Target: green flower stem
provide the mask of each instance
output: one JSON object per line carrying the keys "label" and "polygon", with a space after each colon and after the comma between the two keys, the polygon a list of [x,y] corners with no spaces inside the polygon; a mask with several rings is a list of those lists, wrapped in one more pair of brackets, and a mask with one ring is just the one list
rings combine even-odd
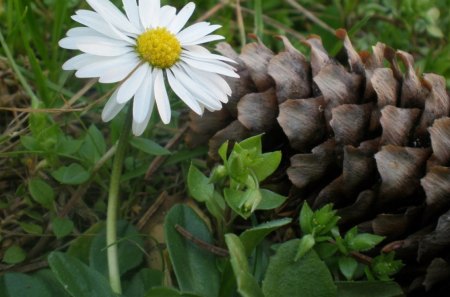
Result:
{"label": "green flower stem", "polygon": [[119,265],[118,259],[117,236],[117,220],[119,201],[119,193],[120,179],[127,146],[131,128],[132,116],[132,109],[130,106],[123,128],[122,133],[120,134],[114,159],[110,182],[106,225],[106,231],[107,253],[109,275],[110,285],[115,293],[121,294],[121,287]]}

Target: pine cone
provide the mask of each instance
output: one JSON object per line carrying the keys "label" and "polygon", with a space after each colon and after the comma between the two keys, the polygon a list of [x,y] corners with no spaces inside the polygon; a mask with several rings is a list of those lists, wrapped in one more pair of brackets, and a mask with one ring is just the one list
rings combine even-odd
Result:
{"label": "pine cone", "polygon": [[[281,149],[288,165],[283,169],[292,184],[289,201],[307,201],[316,208],[334,202],[344,228],[358,224],[360,229],[387,237],[385,250],[394,250],[407,264],[398,279],[409,286],[411,296],[441,296],[439,292],[450,284],[441,281],[448,278],[450,267],[450,99],[443,77],[435,74],[417,75],[412,55],[402,51],[395,51],[380,42],[373,47],[372,53],[355,51],[345,30],[339,29],[335,33],[343,41],[348,60],[342,64],[327,53],[319,37],[313,36],[303,42],[311,48],[310,61],[290,44],[287,38],[281,37],[286,51],[275,54],[259,41],[245,46],[239,56],[228,44],[220,44],[217,49],[222,54],[236,60],[241,78],[228,81],[234,90],[230,101],[222,111],[206,114],[202,117],[191,115],[187,143],[193,146],[209,141],[209,158],[217,160],[217,149],[226,140],[241,140],[251,135],[265,133],[264,141],[266,150]],[[402,73],[399,63],[404,65],[405,73]]]}

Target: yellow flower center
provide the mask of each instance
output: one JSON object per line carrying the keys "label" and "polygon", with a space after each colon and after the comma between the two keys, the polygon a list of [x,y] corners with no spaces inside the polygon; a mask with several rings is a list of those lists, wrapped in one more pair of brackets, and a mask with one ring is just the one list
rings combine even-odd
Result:
{"label": "yellow flower center", "polygon": [[179,60],[181,52],[181,45],[177,37],[165,28],[159,27],[154,29],[150,29],[138,36],[137,41],[136,49],[142,59],[146,61],[156,68],[160,68],[162,69],[169,68],[175,64]]}

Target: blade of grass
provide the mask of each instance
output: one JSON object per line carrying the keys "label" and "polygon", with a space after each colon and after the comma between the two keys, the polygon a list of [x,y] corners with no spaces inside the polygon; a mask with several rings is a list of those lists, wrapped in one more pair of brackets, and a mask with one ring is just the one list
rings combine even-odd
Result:
{"label": "blade of grass", "polygon": [[260,0],[255,0],[254,5],[254,9],[255,13],[254,18],[254,31],[255,35],[259,37],[262,40],[264,28],[263,16],[262,5],[262,1]]}
{"label": "blade of grass", "polygon": [[2,33],[0,32],[0,43],[7,58],[9,63],[16,75],[19,81],[27,94],[30,96],[31,100],[31,106],[34,108],[38,108],[39,106],[40,101],[25,78],[20,71],[17,64],[16,64]]}
{"label": "blade of grass", "polygon": [[[37,92],[43,102],[47,106],[49,106],[49,97],[48,90],[45,83],[46,79],[43,73],[42,69],[36,56],[34,52],[30,46],[30,42],[31,38],[28,34],[30,27],[25,28],[27,22],[20,22],[18,24],[22,42],[29,60],[32,69],[34,73],[35,79],[35,83],[37,90]],[[24,7],[25,20],[32,18],[30,13],[29,6]],[[17,4],[16,8],[20,11],[22,2],[19,0],[15,3]],[[39,39],[41,38],[33,38],[33,40]]]}

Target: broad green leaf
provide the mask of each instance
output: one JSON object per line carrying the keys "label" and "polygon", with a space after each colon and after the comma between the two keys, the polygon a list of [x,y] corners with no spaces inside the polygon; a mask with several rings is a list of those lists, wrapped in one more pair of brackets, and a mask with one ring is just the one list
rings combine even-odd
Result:
{"label": "broad green leaf", "polygon": [[242,243],[239,238],[234,234],[226,234],[225,239],[230,255],[230,260],[236,279],[239,294],[244,297],[265,297],[255,278],[251,275],[249,267],[245,249]]}
{"label": "broad green leaf", "polygon": [[84,138],[84,140],[79,150],[79,154],[92,165],[96,163],[103,155],[106,151],[106,145],[103,134],[101,133],[95,125],[91,125],[88,130]]}
{"label": "broad green leaf", "polygon": [[39,145],[39,144],[36,139],[32,136],[24,135],[25,136],[21,136],[20,141],[23,146],[27,149],[31,151],[36,151],[41,150],[41,147]]}
{"label": "broad green leaf", "polygon": [[261,155],[263,159],[260,163],[259,161],[256,166],[251,166],[253,171],[256,175],[259,181],[263,181],[273,173],[278,167],[281,161],[281,159],[282,155],[280,151],[275,151],[277,152],[272,152],[266,153]]}
{"label": "broad green leaf", "polygon": [[270,233],[275,230],[290,223],[293,220],[290,218],[284,218],[282,219],[276,220],[264,223],[250,229],[245,230],[239,237],[245,249],[246,255],[250,256],[255,247]]}
{"label": "broad green leaf", "polygon": [[358,263],[353,257],[349,256],[341,256],[338,261],[338,265],[341,272],[345,277],[348,281],[352,280],[355,273],[358,267]]}
{"label": "broad green leaf", "polygon": [[194,166],[191,163],[189,170],[187,179],[187,183],[190,195],[195,199],[200,202],[205,202],[211,199],[213,195],[214,190],[214,186],[204,174]]}
{"label": "broad green leaf", "polygon": [[75,140],[65,136],[61,135],[58,140],[58,142],[56,145],[56,152],[59,154],[64,156],[71,155],[75,154],[80,148],[82,144],[82,140]]}
{"label": "broad green leaf", "polygon": [[23,222],[19,222],[19,226],[26,232],[30,234],[39,235],[41,235],[43,232],[43,228],[39,225],[32,223]]}
{"label": "broad green leaf", "polygon": [[265,189],[260,189],[261,197],[262,195],[261,201],[256,208],[258,210],[269,210],[277,208],[283,204],[286,201],[287,197],[278,194],[272,191]]}
{"label": "broad green leaf", "polygon": [[124,296],[129,297],[138,297],[145,296],[145,293],[149,291],[153,287],[161,286],[163,279],[163,274],[161,271],[144,268],[134,275],[131,281],[128,285],[124,286],[125,288],[124,292]]}
{"label": "broad green leaf", "polygon": [[[118,250],[119,266],[120,274],[122,275],[139,265],[143,259],[143,253],[142,248],[144,244],[143,239],[138,230],[132,225],[124,221],[118,221],[117,224]],[[89,266],[95,269],[106,277],[108,274],[107,254],[106,237],[106,227],[94,237],[90,248],[89,261]]]}
{"label": "broad green leaf", "polygon": [[189,207],[185,205],[175,205],[166,216],[164,224],[164,229],[167,247],[171,261],[180,289],[184,292],[192,292],[204,296],[213,297],[218,296],[220,281],[220,275],[215,263],[217,259],[215,255],[208,251],[199,247],[195,243],[181,235],[174,227],[178,224],[197,239],[210,244],[215,244],[210,231],[203,220]]}
{"label": "broad green leaf", "polygon": [[320,259],[314,250],[312,250],[303,256],[299,261],[295,262],[294,258],[296,254],[300,240],[296,239],[284,243],[278,248],[275,255],[271,257],[264,281],[262,286],[265,297],[293,296],[304,297],[335,297],[337,289],[333,282],[331,274],[326,265]]}
{"label": "broad green leaf", "polygon": [[224,191],[225,200],[230,207],[238,214],[246,220],[254,211],[257,207],[261,201],[262,197],[259,189],[252,189],[250,188],[244,191],[235,190],[227,187]]}
{"label": "broad green leaf", "polygon": [[59,239],[64,237],[70,234],[73,230],[74,226],[73,222],[69,219],[67,218],[63,218],[55,217],[52,221],[52,228],[53,232],[56,236]]}
{"label": "broad green leaf", "polygon": [[130,144],[134,147],[141,151],[145,152],[147,154],[156,156],[165,155],[169,155],[172,153],[157,143],[149,139],[135,137],[130,140]]}
{"label": "broad green leaf", "polygon": [[390,281],[349,281],[347,282],[336,282],[338,290],[337,297],[362,297],[360,296],[369,297],[398,297],[405,296],[401,288],[397,283]]}
{"label": "broad green leaf", "polygon": [[6,249],[3,256],[3,260],[2,261],[7,264],[15,264],[20,263],[24,261],[26,257],[26,253],[21,247],[17,245],[13,245]]}
{"label": "broad green leaf", "polygon": [[[21,273],[7,273],[3,276],[4,288],[4,292],[0,292],[0,296],[4,297],[20,297],[24,296],[43,297],[53,297],[50,292],[40,279]],[[2,289],[1,286],[0,284],[0,289]]]}
{"label": "broad green leaf", "polygon": [[77,185],[81,184],[85,182],[89,179],[90,175],[81,165],[76,163],[72,163],[71,165],[67,166],[63,166],[59,168],[51,173],[54,178],[62,184]]}
{"label": "broad green leaf", "polygon": [[[87,266],[79,260],[61,252],[53,252],[48,256],[48,261],[51,269],[54,273],[56,277],[70,295],[74,297],[118,297],[112,290],[106,278],[94,269]],[[31,295],[22,295],[25,296],[33,296]]]}
{"label": "broad green leaf", "polygon": [[258,134],[260,135],[253,136],[239,142],[239,146],[243,149],[250,150],[255,150],[257,154],[261,154],[262,152],[262,135],[264,134]]}
{"label": "broad green leaf", "polygon": [[314,236],[311,234],[305,234],[300,240],[299,246],[294,260],[296,261],[300,259],[301,258],[313,248],[316,242]]}
{"label": "broad green leaf", "polygon": [[52,297],[68,297],[70,296],[65,290],[61,283],[57,280],[55,274],[49,269],[40,269],[35,274],[34,272],[32,276],[37,279],[39,279],[51,294]]}
{"label": "broad green leaf", "polygon": [[205,297],[191,293],[182,293],[175,289],[171,288],[163,287],[159,287],[161,288],[154,288],[147,292],[145,296],[143,297]]}
{"label": "broad green leaf", "polygon": [[67,251],[67,254],[80,260],[87,264],[89,263],[89,256],[91,244],[95,237],[95,235],[99,233],[104,227],[104,222],[98,222],[90,227],[90,228],[71,242]]}
{"label": "broad green leaf", "polygon": [[371,249],[381,242],[384,238],[383,236],[367,233],[362,233],[355,236],[349,240],[347,242],[349,248],[354,251],[366,251]]}
{"label": "broad green leaf", "polygon": [[33,199],[45,208],[50,209],[53,207],[53,203],[55,198],[55,194],[51,186],[43,180],[39,178],[34,178],[29,181],[29,183],[28,188]]}

